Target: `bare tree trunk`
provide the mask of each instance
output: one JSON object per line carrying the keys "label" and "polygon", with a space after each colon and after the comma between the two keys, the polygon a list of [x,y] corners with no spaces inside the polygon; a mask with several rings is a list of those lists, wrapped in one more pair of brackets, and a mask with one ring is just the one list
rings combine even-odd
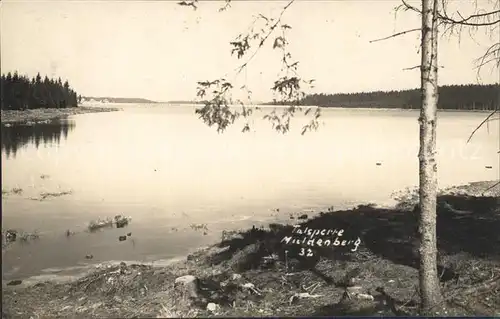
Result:
{"label": "bare tree trunk", "polygon": [[438,74],[437,55],[438,33],[437,20],[438,4],[440,0],[422,0],[422,27],[421,50],[421,84],[422,100],[421,111],[419,120],[420,126],[419,179],[420,211],[421,209],[419,230],[420,236],[420,266],[419,273],[420,279],[421,309],[424,314],[435,314],[440,312],[443,299],[440,289],[437,268],[436,206],[437,196],[437,165],[435,157],[436,151],[436,131],[438,92]]}

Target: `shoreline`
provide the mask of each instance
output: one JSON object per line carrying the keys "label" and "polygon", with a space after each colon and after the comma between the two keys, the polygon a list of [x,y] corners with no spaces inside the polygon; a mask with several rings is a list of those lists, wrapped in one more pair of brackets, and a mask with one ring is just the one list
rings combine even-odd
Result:
{"label": "shoreline", "polygon": [[[416,315],[415,287],[418,283],[418,270],[413,262],[408,262],[405,250],[411,241],[402,245],[391,239],[407,241],[412,232],[414,221],[410,210],[415,202],[414,191],[404,190],[398,201],[407,203],[406,208],[383,208],[363,205],[347,210],[321,213],[304,221],[296,221],[302,227],[311,229],[340,227],[347,230],[344,239],[351,235],[363,237],[362,243],[355,252],[344,251],[338,246],[334,251],[329,247],[314,248],[320,253],[313,270],[298,268],[301,263],[290,254],[281,263],[281,253],[270,248],[283,247],[281,239],[295,228],[285,225],[269,225],[269,229],[250,229],[224,237],[218,244],[200,248],[196,253],[157,265],[119,262],[98,264],[83,276],[62,282],[29,280],[17,286],[2,285],[4,290],[3,313],[5,317],[16,316],[65,317],[74,315],[108,317],[151,317],[274,316],[363,315]],[[438,234],[445,237],[440,245],[442,272],[450,277],[457,278],[457,283],[448,280],[442,289],[445,295],[452,294],[455,301],[465,296],[468,305],[460,307],[451,306],[449,314],[494,316],[500,314],[500,294],[496,293],[494,287],[500,288],[500,252],[494,249],[500,240],[496,234],[500,220],[500,186],[497,180],[467,183],[439,190],[439,218],[446,219],[438,223]],[[381,286],[396,301],[398,310],[374,304],[387,297],[376,293]],[[350,275],[355,287],[343,288],[337,282]],[[490,289],[488,295],[490,306],[477,306],[486,297],[481,289],[487,284]],[[475,234],[479,232],[485,238],[469,237],[469,232]],[[205,285],[203,290],[194,289],[190,284]],[[345,290],[353,297],[347,302],[344,297]],[[254,257],[261,254],[264,246],[265,253],[258,260]],[[290,253],[294,251],[293,245],[287,248]],[[272,266],[264,266],[271,259]]]}
{"label": "shoreline", "polygon": [[46,108],[22,110],[1,110],[1,125],[19,123],[32,122],[47,121],[66,117],[74,115],[92,113],[110,112],[121,111],[121,108],[111,107],[77,106],[79,107],[67,108]]}

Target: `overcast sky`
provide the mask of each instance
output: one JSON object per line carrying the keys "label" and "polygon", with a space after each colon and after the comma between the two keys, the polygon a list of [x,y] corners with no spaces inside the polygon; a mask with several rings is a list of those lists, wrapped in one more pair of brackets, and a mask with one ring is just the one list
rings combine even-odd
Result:
{"label": "overcast sky", "polygon": [[[222,2],[200,0],[199,9],[195,11],[190,8],[178,6],[175,1],[148,1],[2,0],[1,5],[1,73],[17,70],[22,74],[32,76],[39,72],[68,79],[79,94],[91,96],[141,97],[156,100],[193,100],[196,93],[196,81],[213,79],[227,74],[231,78],[234,69],[243,62],[231,57],[229,42],[240,33],[246,31],[258,12],[270,17],[278,16],[286,1],[236,1],[226,12],[217,12]],[[418,50],[419,31],[389,40],[372,43],[368,41],[419,26],[420,18],[411,12],[394,14],[394,8],[401,3],[397,0],[296,1],[283,16],[282,21],[292,26],[289,39],[291,53],[300,63],[299,73],[306,78],[316,78],[315,92],[332,93],[399,89],[419,87],[419,70],[406,71],[402,69],[417,65],[420,59]],[[478,32],[473,39],[465,31],[462,37],[443,38],[440,43],[440,84],[478,83],[474,61],[500,36]],[[279,54],[268,46],[257,55],[238,79],[239,83],[245,83],[253,90],[255,99],[264,100],[272,98],[270,88],[280,69]],[[481,73],[481,83],[494,83],[499,81],[498,69],[488,68]],[[469,0],[454,0],[450,9],[459,9],[465,13],[472,11]],[[479,4],[487,4],[489,0],[479,0]]]}

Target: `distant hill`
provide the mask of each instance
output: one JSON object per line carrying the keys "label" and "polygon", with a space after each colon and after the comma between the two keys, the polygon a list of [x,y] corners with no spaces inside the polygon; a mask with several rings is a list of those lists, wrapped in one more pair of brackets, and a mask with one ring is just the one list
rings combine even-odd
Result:
{"label": "distant hill", "polygon": [[158,102],[154,101],[142,98],[130,98],[110,97],[83,97],[81,98],[85,101],[92,101],[106,103],[156,103]]}

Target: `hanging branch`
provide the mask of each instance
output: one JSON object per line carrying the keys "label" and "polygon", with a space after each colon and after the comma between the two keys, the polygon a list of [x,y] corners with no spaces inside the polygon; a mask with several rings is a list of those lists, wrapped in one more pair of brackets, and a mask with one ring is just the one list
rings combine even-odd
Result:
{"label": "hanging branch", "polygon": [[[278,24],[282,23],[281,22],[282,17],[285,12],[295,1],[296,0],[292,0],[288,2],[288,3],[282,10],[278,18],[274,24],[272,25],[267,33],[264,37],[259,43],[258,47],[246,62],[241,65],[237,70],[237,73],[240,73],[242,69],[244,69],[251,61],[256,55],[265,43],[266,41],[269,37],[274,31]],[[261,17],[267,21],[269,21],[267,18],[262,15],[259,16]],[[233,45],[236,42],[232,42]]]}
{"label": "hanging branch", "polygon": [[480,72],[482,68],[483,67],[488,64],[492,62],[496,62],[497,69],[499,66],[500,68],[500,43],[495,43],[489,47],[483,56],[477,59],[476,58],[477,77],[480,78]]}
{"label": "hanging branch", "polygon": [[[292,61],[292,54],[287,50],[288,43],[286,33],[292,27],[282,22],[282,16],[296,0],[290,0],[282,9],[277,18],[269,18],[261,14],[258,15],[249,28],[246,33],[240,35],[230,42],[231,48],[231,55],[235,55],[239,60],[247,56],[251,49],[255,48],[249,57],[235,71],[233,80],[229,81],[224,78],[211,81],[199,81],[197,89],[197,97],[202,99],[203,107],[196,109],[196,113],[208,126],[217,126],[217,131],[222,132],[237,119],[241,117],[246,118],[252,114],[253,109],[259,110],[259,108],[248,108],[245,102],[239,99],[232,100],[233,83],[242,72],[247,70],[249,64],[277,31],[281,29],[281,35],[274,37],[272,48],[281,50],[282,54],[281,61],[283,65],[281,72],[271,89],[274,93],[280,97],[280,102],[286,105],[290,104],[279,117],[275,110],[263,117],[270,121],[274,129],[282,133],[288,132],[290,128],[290,121],[296,111],[301,111],[299,105],[301,100],[305,95],[300,84],[305,84],[311,86],[314,80],[305,81],[298,75],[298,61]],[[311,122],[303,127],[302,134],[319,127],[318,119],[321,115],[318,107]],[[251,105],[251,90],[244,84],[240,89],[246,91],[248,99]],[[257,22],[264,22],[265,26],[255,32]],[[229,6],[231,0],[226,0],[226,4],[220,11],[226,10]],[[243,132],[251,130],[248,122],[243,127]],[[241,112],[230,107],[235,105],[241,106]],[[305,116],[310,112],[309,108],[304,112]],[[191,1],[182,5],[191,5]]]}
{"label": "hanging branch", "polygon": [[225,0],[225,2],[224,6],[219,9],[218,11],[220,12],[228,10],[231,6],[231,1],[233,0]]}
{"label": "hanging branch", "polygon": [[489,121],[490,118],[498,112],[498,108],[497,108],[486,117],[474,130],[469,137],[466,143],[469,143],[473,136],[485,123]]}

